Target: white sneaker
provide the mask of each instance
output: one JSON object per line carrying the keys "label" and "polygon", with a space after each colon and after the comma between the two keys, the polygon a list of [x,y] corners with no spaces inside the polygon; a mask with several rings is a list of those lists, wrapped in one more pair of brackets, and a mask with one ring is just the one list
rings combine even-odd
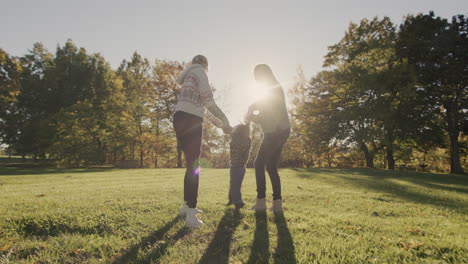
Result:
{"label": "white sneaker", "polygon": [[282,213],[283,211],[282,200],[280,199],[276,200],[273,200],[271,210],[275,213]]}
{"label": "white sneaker", "polygon": [[186,222],[185,226],[189,228],[196,228],[202,225],[203,225],[203,221],[199,220],[197,215],[198,211],[196,208],[188,208],[186,211]]}
{"label": "white sneaker", "polygon": [[257,198],[256,201],[255,205],[254,205],[249,209],[253,210],[260,211],[265,211],[267,209],[266,204],[266,199],[264,198]]}
{"label": "white sneaker", "polygon": [[[182,217],[186,216],[187,210],[189,208],[186,201],[185,200],[182,206],[179,211],[179,214],[178,215]],[[201,213],[204,211],[197,209],[196,208],[197,212],[197,213]]]}

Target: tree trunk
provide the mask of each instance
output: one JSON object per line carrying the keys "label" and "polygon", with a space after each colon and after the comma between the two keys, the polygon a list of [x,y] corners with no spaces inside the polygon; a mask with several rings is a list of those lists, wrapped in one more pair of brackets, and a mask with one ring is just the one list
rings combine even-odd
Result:
{"label": "tree trunk", "polygon": [[396,169],[395,168],[395,164],[394,153],[393,145],[394,139],[393,135],[394,127],[392,124],[387,124],[384,129],[385,131],[384,139],[385,153],[387,169],[392,170]]}
{"label": "tree trunk", "polygon": [[136,141],[135,143],[133,139],[132,142],[132,144],[130,148],[130,155],[129,159],[134,160],[135,158],[135,149]]}
{"label": "tree trunk", "polygon": [[366,167],[370,168],[374,168],[374,159],[373,155],[369,150],[365,143],[360,141],[359,146],[365,157],[366,163]]}
{"label": "tree trunk", "polygon": [[144,160],[143,142],[142,137],[142,126],[140,121],[138,124],[138,128],[140,139],[140,144],[139,148],[141,149],[139,149],[140,155],[140,168],[143,168]]}
{"label": "tree trunk", "polygon": [[393,144],[391,143],[386,147],[386,151],[387,165],[389,170],[394,170],[395,168],[395,163],[393,149]]}
{"label": "tree trunk", "polygon": [[156,146],[155,153],[154,164],[155,168],[158,168],[158,164],[159,148],[159,118],[156,123]]}
{"label": "tree trunk", "polygon": [[459,128],[456,116],[456,110],[451,103],[450,105],[445,105],[446,111],[446,119],[448,130],[449,137],[450,141],[450,173],[457,174],[463,174],[464,172],[460,162],[459,147],[458,141],[459,133]]}
{"label": "tree trunk", "polygon": [[331,154],[329,153],[327,153],[327,158],[328,168],[331,168],[332,166],[332,161]]}
{"label": "tree trunk", "polygon": [[143,168],[144,154],[143,148],[143,144],[140,144],[140,167]]}
{"label": "tree trunk", "polygon": [[113,153],[112,164],[116,164],[115,163],[117,159],[117,151],[114,150]]}
{"label": "tree trunk", "polygon": [[182,148],[180,144],[179,140],[177,140],[177,168],[182,168]]}

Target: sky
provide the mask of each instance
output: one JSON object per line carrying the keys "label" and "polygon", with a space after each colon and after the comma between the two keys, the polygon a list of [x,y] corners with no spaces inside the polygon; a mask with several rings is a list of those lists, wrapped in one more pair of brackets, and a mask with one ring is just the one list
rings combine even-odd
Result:
{"label": "sky", "polygon": [[74,0],[33,0],[29,1],[15,0],[0,0],[0,47],[15,56],[22,56],[37,42],[41,42],[53,53],[58,45],[62,45],[70,38],[75,44],[91,53],[101,53],[115,70],[123,59],[129,59],[135,50],[151,61],[158,59],[189,61],[195,54],[204,54],[210,62],[209,79],[225,98],[221,104],[232,124],[238,123],[249,105],[257,98],[253,73],[254,66],[259,63],[269,64],[286,91],[293,84],[298,66],[302,67],[307,79],[322,70],[323,58],[327,51],[327,47],[336,43],[342,38],[350,22],[358,22],[363,18],[389,16],[395,24],[399,24],[405,15],[435,11],[436,15],[450,19],[453,15],[462,14],[468,15],[468,1],[458,0],[371,0],[325,1],[305,0],[271,1],[239,0],[233,1],[211,0],[183,1],[167,1]]}

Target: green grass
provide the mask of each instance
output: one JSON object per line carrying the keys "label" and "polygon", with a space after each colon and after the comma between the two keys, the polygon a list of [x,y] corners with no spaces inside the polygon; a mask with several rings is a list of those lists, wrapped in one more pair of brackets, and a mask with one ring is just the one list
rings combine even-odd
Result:
{"label": "green grass", "polygon": [[[256,213],[244,209],[237,211],[224,205],[227,201],[228,169],[204,169],[200,183],[199,208],[205,212],[199,217],[206,222],[203,227],[193,230],[185,229],[183,220],[175,217],[181,202],[183,169],[142,169],[128,170],[106,169],[88,169],[66,170],[61,169],[0,167],[0,263],[398,263],[468,263],[468,176],[393,172],[379,170],[357,169],[281,169],[285,211],[283,216],[270,213]],[[244,182],[244,198],[249,205],[255,195],[255,183],[253,170],[249,169]]]}

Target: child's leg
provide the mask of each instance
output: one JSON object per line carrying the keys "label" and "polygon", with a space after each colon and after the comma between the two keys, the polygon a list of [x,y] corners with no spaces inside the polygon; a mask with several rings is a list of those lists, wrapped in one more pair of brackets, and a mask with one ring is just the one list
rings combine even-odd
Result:
{"label": "child's leg", "polygon": [[240,200],[239,204],[244,204],[242,197],[241,189],[242,187],[242,183],[246,172],[246,168],[244,167],[243,166],[240,170],[239,175],[238,182],[239,190],[238,188],[239,192],[239,202]]}
{"label": "child's leg", "polygon": [[237,205],[242,205],[244,204],[242,198],[241,191],[241,187],[244,176],[246,171],[245,167],[231,167],[230,172],[231,179],[230,180],[230,197],[232,202]]}
{"label": "child's leg", "polygon": [[234,182],[233,181],[234,177],[233,173],[233,169],[231,166],[230,171],[230,179],[229,183],[228,200],[228,204],[226,205],[231,205],[233,203],[232,196]]}

